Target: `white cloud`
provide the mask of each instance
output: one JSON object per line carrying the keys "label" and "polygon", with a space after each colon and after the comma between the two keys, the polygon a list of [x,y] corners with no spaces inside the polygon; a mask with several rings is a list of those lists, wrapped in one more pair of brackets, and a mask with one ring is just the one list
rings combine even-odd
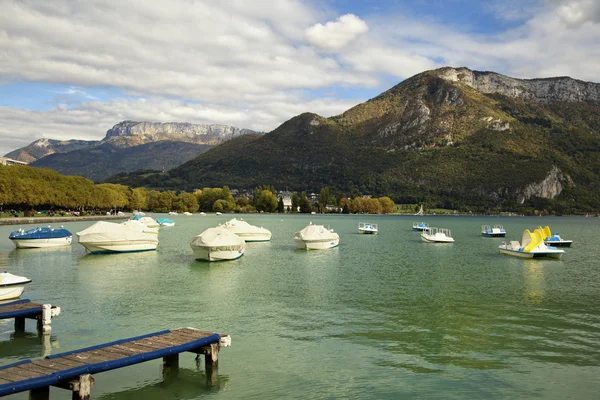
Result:
{"label": "white cloud", "polygon": [[368,24],[353,14],[347,14],[340,17],[334,22],[330,21],[324,25],[317,23],[306,30],[306,36],[309,42],[323,50],[330,51],[336,51],[343,48],[353,41],[359,36],[369,31]]}
{"label": "white cloud", "polygon": [[577,27],[586,22],[590,22],[595,23],[600,22],[600,3],[596,0],[572,0],[570,1],[561,1],[557,9],[557,13],[563,22],[570,28]]}

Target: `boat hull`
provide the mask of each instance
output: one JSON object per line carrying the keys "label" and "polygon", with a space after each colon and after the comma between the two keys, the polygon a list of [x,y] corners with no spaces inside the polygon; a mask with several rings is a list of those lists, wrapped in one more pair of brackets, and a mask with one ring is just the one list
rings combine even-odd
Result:
{"label": "boat hull", "polygon": [[56,247],[67,246],[71,245],[72,241],[72,236],[67,237],[57,238],[31,239],[11,239],[17,248],[43,248]]}
{"label": "boat hull", "polygon": [[203,260],[211,262],[222,261],[226,261],[238,259],[244,255],[244,249],[228,250],[224,250],[212,248],[208,246],[191,246],[196,260]]}
{"label": "boat hull", "polygon": [[11,284],[4,286],[0,286],[0,301],[8,300],[18,298],[21,296],[24,290],[24,284],[31,282],[30,279],[29,281],[20,283]]}
{"label": "boat hull", "polygon": [[559,259],[565,253],[561,252],[548,251],[540,252],[526,252],[515,250],[506,249],[500,248],[499,251],[502,254],[520,258],[529,258],[527,259],[536,258],[552,258]]}
{"label": "boat hull", "polygon": [[482,236],[487,237],[506,237],[506,233],[492,233],[482,232]]}
{"label": "boat hull", "polygon": [[359,228],[359,233],[362,234],[377,234],[377,231],[376,230],[360,229]]}
{"label": "boat hull", "polygon": [[271,240],[271,234],[253,233],[236,233],[237,236],[241,238],[246,242],[266,242]]}
{"label": "boat hull", "polygon": [[110,242],[102,242],[84,243],[80,242],[80,244],[86,248],[86,250],[93,254],[114,253],[140,252],[145,251],[151,251],[156,250],[159,242],[151,241],[112,241]]}
{"label": "boat hull", "polygon": [[425,242],[430,243],[453,243],[455,242],[453,238],[439,239],[433,239],[428,237],[422,236],[421,235],[421,239]]}
{"label": "boat hull", "polygon": [[297,249],[310,250],[322,250],[337,247],[339,244],[339,238],[335,239],[321,240],[300,240],[296,239]]}
{"label": "boat hull", "polygon": [[573,241],[571,240],[567,240],[563,241],[544,241],[544,245],[545,244],[548,246],[565,247],[569,247],[572,245]]}

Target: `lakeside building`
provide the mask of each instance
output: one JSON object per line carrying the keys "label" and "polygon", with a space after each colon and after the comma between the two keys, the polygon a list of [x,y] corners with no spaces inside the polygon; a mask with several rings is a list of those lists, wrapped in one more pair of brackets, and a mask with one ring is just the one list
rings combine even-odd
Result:
{"label": "lakeside building", "polygon": [[9,166],[12,165],[27,165],[27,163],[25,162],[20,161],[4,157],[0,157],[0,164],[3,165]]}

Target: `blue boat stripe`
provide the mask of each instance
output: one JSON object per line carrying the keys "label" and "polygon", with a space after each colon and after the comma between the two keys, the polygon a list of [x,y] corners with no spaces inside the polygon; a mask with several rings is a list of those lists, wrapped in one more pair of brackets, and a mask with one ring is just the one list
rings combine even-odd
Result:
{"label": "blue boat stripe", "polygon": [[[0,385],[0,396],[11,394],[28,390],[45,387],[56,384],[61,381],[72,379],[86,373],[92,374],[128,366],[142,362],[163,357],[175,353],[179,353],[192,350],[213,343],[218,343],[220,338],[218,334],[213,335],[180,345],[127,357],[121,359],[86,365],[65,370],[41,377]],[[136,338],[131,338],[117,342],[124,342],[134,340]],[[150,334],[143,337],[154,336],[157,334]],[[68,352],[63,354],[73,354],[73,352]],[[57,355],[46,358],[56,358]],[[103,344],[101,347],[107,346]]]}

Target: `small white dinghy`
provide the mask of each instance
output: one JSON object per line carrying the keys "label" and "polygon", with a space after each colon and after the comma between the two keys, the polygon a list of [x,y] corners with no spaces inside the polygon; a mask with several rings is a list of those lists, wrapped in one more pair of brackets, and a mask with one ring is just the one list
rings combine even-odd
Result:
{"label": "small white dinghy", "polygon": [[455,242],[451,235],[451,231],[448,229],[431,227],[426,229],[421,235],[422,240],[429,243],[453,243]]}
{"label": "small white dinghy", "polygon": [[214,261],[220,261],[233,260],[243,256],[245,249],[245,241],[241,238],[228,230],[220,227],[209,228],[193,238],[190,244],[194,254],[195,259],[199,260]]}
{"label": "small white dinghy", "polygon": [[482,228],[481,234],[485,237],[505,237],[506,235],[506,230],[504,229],[502,225],[494,225],[492,228],[488,225],[483,225]]}
{"label": "small white dinghy", "polygon": [[294,238],[298,249],[313,250],[327,249],[335,247],[339,245],[339,236],[333,229],[327,228],[322,225],[313,225],[311,221],[309,225],[300,231],[295,233]]}
{"label": "small white dinghy", "polygon": [[261,242],[270,241],[272,234],[269,230],[265,228],[252,225],[240,218],[239,220],[235,219],[233,219],[220,226],[228,230],[243,239],[247,242]]}
{"label": "small white dinghy", "polygon": [[521,258],[560,258],[565,252],[564,250],[544,244],[542,230],[538,228],[533,232],[531,232],[527,229],[523,232],[521,244],[519,241],[512,241],[508,243],[502,243],[499,247],[499,253]]}
{"label": "small white dinghy", "polygon": [[31,280],[25,277],[14,275],[5,271],[6,272],[0,273],[0,301],[6,300],[13,299],[20,297],[24,290],[24,285],[31,282]]}
{"label": "small white dinghy", "polygon": [[378,225],[376,224],[371,223],[359,222],[358,229],[359,233],[362,234],[377,234],[378,232]]}

